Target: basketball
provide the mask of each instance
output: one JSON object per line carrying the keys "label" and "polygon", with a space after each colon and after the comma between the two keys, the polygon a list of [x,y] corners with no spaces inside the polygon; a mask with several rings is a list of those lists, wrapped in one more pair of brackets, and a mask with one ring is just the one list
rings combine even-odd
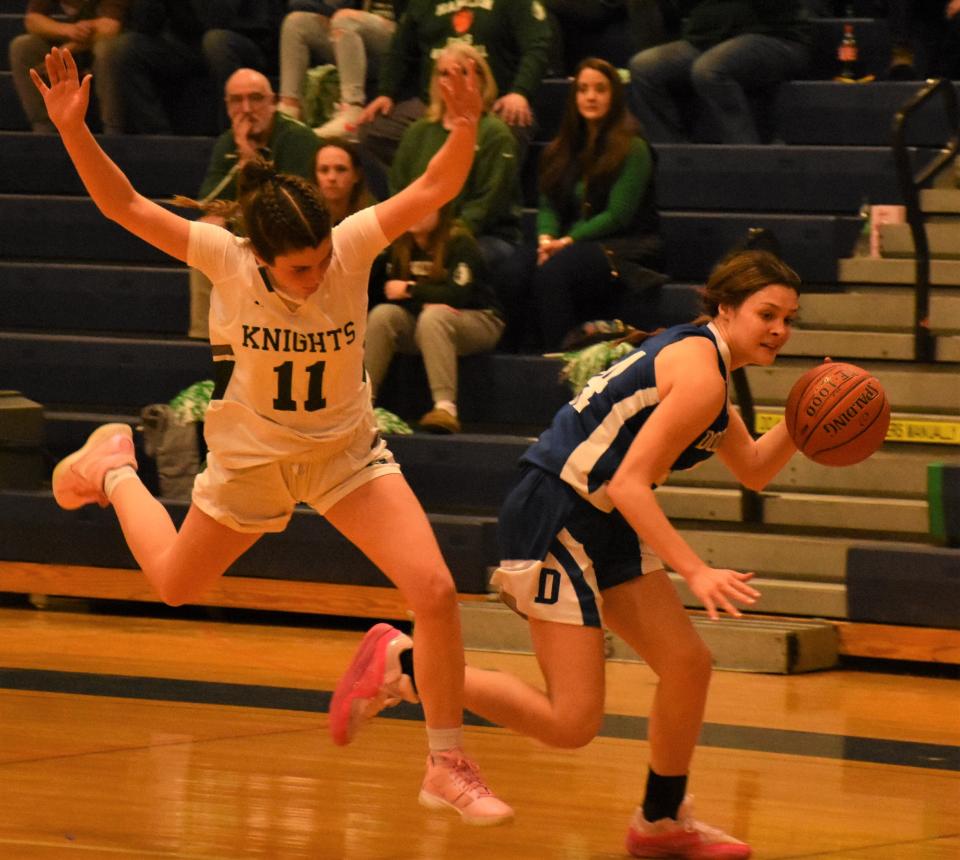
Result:
{"label": "basketball", "polygon": [[846,363],[827,361],[821,365],[806,372],[793,385],[786,404],[785,419],[789,434],[801,453],[815,462],[829,466],[848,466],[861,462],[873,454],[883,443],[890,422],[890,405],[882,386],[877,378],[858,366]]}

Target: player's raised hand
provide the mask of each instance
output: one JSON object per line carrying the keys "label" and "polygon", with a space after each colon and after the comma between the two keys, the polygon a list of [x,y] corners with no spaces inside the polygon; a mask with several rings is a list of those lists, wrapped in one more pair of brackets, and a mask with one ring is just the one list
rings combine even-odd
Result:
{"label": "player's raised hand", "polygon": [[445,116],[452,122],[477,123],[483,111],[483,99],[478,80],[475,61],[469,60],[464,64],[457,64],[440,72],[440,90],[445,106]]}
{"label": "player's raised hand", "polygon": [[43,97],[49,118],[61,133],[83,124],[89,103],[91,75],[87,73],[81,83],[75,60],[69,50],[53,47],[45,58],[45,65],[50,85],[45,83],[35,69],[29,70],[32,80]]}

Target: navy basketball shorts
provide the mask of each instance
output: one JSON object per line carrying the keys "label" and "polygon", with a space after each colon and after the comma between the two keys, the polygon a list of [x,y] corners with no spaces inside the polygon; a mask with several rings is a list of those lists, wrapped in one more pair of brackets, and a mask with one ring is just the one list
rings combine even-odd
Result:
{"label": "navy basketball shorts", "polygon": [[617,510],[606,513],[594,507],[556,476],[535,467],[527,467],[506,500],[499,515],[499,538],[501,561],[491,580],[504,602],[525,617],[583,626],[602,627],[602,591],[664,567],[660,559],[646,548],[636,533]]}

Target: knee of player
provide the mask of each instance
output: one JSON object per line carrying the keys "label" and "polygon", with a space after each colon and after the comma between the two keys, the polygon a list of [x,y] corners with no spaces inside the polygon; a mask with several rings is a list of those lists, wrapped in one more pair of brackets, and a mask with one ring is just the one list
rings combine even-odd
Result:
{"label": "knee of player", "polygon": [[404,595],[415,615],[422,616],[430,614],[446,614],[457,611],[457,594],[455,584],[449,572],[445,568],[441,570],[429,570],[417,578],[413,593]]}
{"label": "knee of player", "polygon": [[568,749],[577,749],[588,745],[599,733],[602,723],[602,711],[598,710],[594,713],[581,715],[574,719],[565,719],[563,723],[557,726],[551,739],[552,745],[559,748]]}
{"label": "knee of player", "polygon": [[672,678],[683,678],[688,684],[708,684],[712,673],[713,663],[713,657],[708,647],[699,636],[693,636],[687,641],[677,645],[663,665],[658,667],[657,674],[661,677],[669,673]]}
{"label": "knee of player", "polygon": [[163,603],[173,607],[178,607],[191,602],[197,595],[196,590],[192,588],[189,582],[169,581],[157,583],[155,580],[154,588],[158,596]]}

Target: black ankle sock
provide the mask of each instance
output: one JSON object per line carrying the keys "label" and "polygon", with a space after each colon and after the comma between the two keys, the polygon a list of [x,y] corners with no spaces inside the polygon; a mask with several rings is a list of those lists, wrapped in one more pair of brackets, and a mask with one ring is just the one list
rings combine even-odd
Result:
{"label": "black ankle sock", "polygon": [[677,819],[678,811],[686,792],[687,776],[662,776],[649,769],[645,798],[643,802],[643,814],[645,819],[651,823],[664,818]]}
{"label": "black ankle sock", "polygon": [[415,692],[417,692],[414,670],[413,652],[413,648],[408,648],[400,652],[399,657],[400,666],[404,674],[407,674],[410,678]]}

